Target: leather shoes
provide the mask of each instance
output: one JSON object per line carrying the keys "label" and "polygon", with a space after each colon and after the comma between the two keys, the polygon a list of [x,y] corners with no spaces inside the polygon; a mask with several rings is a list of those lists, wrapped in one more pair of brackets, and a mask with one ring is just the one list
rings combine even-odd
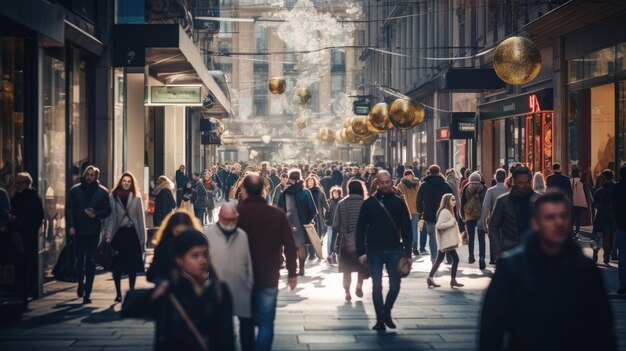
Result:
{"label": "leather shoes", "polygon": [[384,323],[387,327],[391,329],[395,329],[396,327],[392,319],[391,314],[390,312],[385,312],[383,318]]}
{"label": "leather shoes", "polygon": [[484,259],[480,259],[479,262],[479,269],[481,270],[485,270],[486,268],[485,260]]}
{"label": "leather shoes", "polygon": [[378,319],[376,324],[372,327],[373,330],[380,331],[385,331],[386,329],[385,324],[382,319]]}
{"label": "leather shoes", "polygon": [[84,297],[83,298],[83,304],[90,304],[92,302],[90,298],[86,296]]}
{"label": "leather shoes", "polygon": [[122,301],[122,299],[120,295],[117,295],[115,298],[114,302],[118,303]]}
{"label": "leather shoes", "polygon": [[363,291],[361,286],[357,285],[355,292],[356,296],[360,298],[362,298],[364,296]]}

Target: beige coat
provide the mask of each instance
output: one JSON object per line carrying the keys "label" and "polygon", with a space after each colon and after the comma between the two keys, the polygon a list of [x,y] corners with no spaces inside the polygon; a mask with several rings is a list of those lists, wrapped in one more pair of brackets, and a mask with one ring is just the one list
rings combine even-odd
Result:
{"label": "beige coat", "polygon": [[448,209],[442,209],[438,215],[436,225],[436,236],[438,249],[443,252],[452,250],[459,246],[460,242],[460,235],[456,218]]}
{"label": "beige coat", "polygon": [[128,212],[128,216],[121,219],[124,214],[124,206],[120,200],[116,198],[113,194],[109,195],[109,199],[111,207],[111,215],[105,220],[104,229],[104,235],[113,239],[119,228],[127,226],[132,222],[132,224],[138,236],[140,243],[146,243],[146,231],[144,209],[142,199],[135,196],[131,193],[128,198],[126,210]]}
{"label": "beige coat", "polygon": [[400,192],[404,198],[408,208],[411,218],[418,215],[416,199],[417,199],[417,195],[420,185],[417,181],[415,187],[411,187],[404,184],[402,180],[398,183],[397,187]]}
{"label": "beige coat", "polygon": [[218,277],[228,285],[233,299],[233,314],[239,317],[251,317],[251,297],[254,279],[253,278],[253,270],[247,235],[240,227],[228,240],[216,223],[208,225],[204,232],[209,242],[210,258]]}

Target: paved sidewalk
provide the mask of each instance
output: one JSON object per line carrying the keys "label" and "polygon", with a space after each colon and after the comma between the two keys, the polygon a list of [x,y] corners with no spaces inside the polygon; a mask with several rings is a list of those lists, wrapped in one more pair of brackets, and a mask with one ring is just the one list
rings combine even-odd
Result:
{"label": "paved sidewalk", "polygon": [[[274,350],[407,350],[475,350],[481,299],[494,267],[485,272],[478,271],[478,262],[470,266],[467,262],[467,246],[458,250],[462,259],[457,278],[467,287],[452,290],[449,286],[449,266],[443,264],[436,278],[443,287],[429,291],[425,281],[430,264],[427,256],[420,256],[410,277],[403,279],[401,292],[393,314],[399,329],[380,334],[371,330],[374,320],[374,312],[371,300],[371,282],[367,280],[364,287],[366,297],[361,300],[353,296],[352,303],[344,303],[341,275],[336,272],[336,268],[323,263],[309,266],[306,277],[300,280],[297,290],[291,292],[281,283]],[[75,293],[75,284],[56,282],[46,285],[46,297],[31,303],[31,309],[20,323],[0,326],[0,350],[71,350],[151,350],[153,341],[153,325],[151,321],[135,320],[120,320],[118,316],[119,304],[113,304],[114,288],[110,274],[99,274],[96,279],[92,304],[83,306]],[[616,329],[621,341],[622,351],[626,349],[626,300],[614,294],[617,276],[616,268],[600,267],[612,293],[611,298],[615,313]],[[149,287],[144,278],[139,277],[137,287]]]}

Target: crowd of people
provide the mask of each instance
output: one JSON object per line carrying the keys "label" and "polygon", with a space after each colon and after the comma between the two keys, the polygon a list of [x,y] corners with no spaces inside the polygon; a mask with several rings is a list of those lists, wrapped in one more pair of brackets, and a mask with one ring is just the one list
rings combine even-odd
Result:
{"label": "crowd of people", "polygon": [[[563,174],[559,164],[554,164],[548,177],[517,163],[486,178],[480,171],[443,169],[436,165],[423,169],[415,165],[391,167],[334,162],[271,164],[223,164],[190,176],[182,165],[172,181],[166,176],[159,177],[152,192],[155,200],[154,227],[159,227],[151,241],[155,247],[152,262],[145,276],[156,286],[147,292],[134,290],[137,274],[144,271],[144,248],[148,239],[143,203],[134,175],[126,171],[110,192],[98,183],[99,171],[94,165],[86,168],[80,182],[70,190],[68,200],[68,232],[80,256],[80,277],[76,294],[89,304],[96,267],[91,258],[102,239],[116,251],[111,269],[116,289],[115,302],[122,302],[121,276],[128,275],[130,291],[124,299],[123,316],[150,316],[156,320],[156,349],[169,349],[183,345],[193,349],[234,349],[233,315],[238,317],[241,350],[271,350],[280,271],[286,269],[288,287],[294,290],[307,265],[320,263],[323,256],[318,243],[325,245],[327,262],[342,273],[345,301],[364,297],[363,282],[371,277],[376,321],[373,329],[379,331],[396,328],[392,312],[403,278],[409,275],[412,260],[419,256],[429,257],[433,267],[425,278],[428,288],[441,288],[434,278],[444,260],[450,265],[450,288],[465,287],[456,277],[460,261],[457,250],[468,250],[468,264],[485,271],[488,263],[498,267],[485,297],[481,323],[480,348],[485,350],[512,349],[543,349],[545,345],[578,345],[602,338],[603,350],[615,349],[611,311],[600,274],[592,260],[586,259],[579,245],[583,213],[589,209],[594,217],[590,236],[595,262],[602,248],[604,264],[619,258],[619,294],[626,294],[626,211],[626,166],[620,169],[618,183],[612,170],[603,171],[595,188],[574,168],[571,178]],[[39,230],[20,218],[33,216],[32,212],[25,214],[21,202],[40,202],[35,193],[27,195],[32,181],[25,177],[25,187],[11,200],[0,190],[1,227],[10,226],[25,233]],[[589,318],[599,322],[564,341],[560,339],[585,325]],[[389,282],[385,297],[382,283],[385,268]],[[570,308],[584,300],[584,310]],[[353,290],[353,272],[357,279]],[[589,334],[603,337],[585,338]]]}

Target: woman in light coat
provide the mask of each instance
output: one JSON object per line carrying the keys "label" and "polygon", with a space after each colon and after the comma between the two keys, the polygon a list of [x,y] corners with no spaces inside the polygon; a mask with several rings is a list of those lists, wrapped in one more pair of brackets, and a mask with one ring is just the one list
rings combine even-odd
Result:
{"label": "woman in light coat", "polygon": [[453,261],[451,272],[451,280],[450,284],[452,288],[457,287],[463,287],[464,285],[457,282],[456,277],[459,261],[459,257],[455,249],[460,245],[460,239],[459,222],[456,215],[456,201],[454,195],[449,193],[443,196],[440,205],[437,215],[436,230],[437,246],[439,249],[437,258],[431,270],[427,281],[428,287],[441,287],[434,282],[434,276],[440,265],[448,252]]}
{"label": "woman in light coat", "polygon": [[110,243],[116,254],[113,259],[112,270],[116,291],[115,302],[121,302],[121,278],[123,274],[127,274],[129,278],[130,291],[134,289],[136,278],[136,274],[144,271],[143,251],[146,238],[146,232],[143,202],[134,176],[129,172],[124,172],[110,196],[111,214],[106,221],[104,231],[106,241]]}

